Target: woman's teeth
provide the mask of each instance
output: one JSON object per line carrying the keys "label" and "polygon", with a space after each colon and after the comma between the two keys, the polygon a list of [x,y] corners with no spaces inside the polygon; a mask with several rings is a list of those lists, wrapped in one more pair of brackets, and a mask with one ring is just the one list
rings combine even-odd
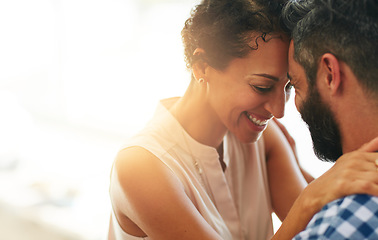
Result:
{"label": "woman's teeth", "polygon": [[259,120],[251,116],[251,115],[247,113],[247,116],[251,122],[253,122],[255,125],[262,126],[266,125],[269,120]]}

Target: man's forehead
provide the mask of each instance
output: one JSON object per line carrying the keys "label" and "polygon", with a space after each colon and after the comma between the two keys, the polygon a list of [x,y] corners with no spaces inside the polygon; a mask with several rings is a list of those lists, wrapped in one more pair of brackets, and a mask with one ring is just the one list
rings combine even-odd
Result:
{"label": "man's forehead", "polygon": [[291,79],[293,66],[296,63],[294,59],[294,45],[292,39],[289,46],[288,55],[288,72],[287,74],[289,79]]}
{"label": "man's forehead", "polygon": [[295,87],[300,87],[297,85],[303,82],[306,82],[306,77],[305,70],[302,65],[297,62],[294,58],[294,45],[293,41],[291,41],[289,46],[288,59],[288,77]]}
{"label": "man's forehead", "polygon": [[288,68],[289,74],[293,74],[291,73],[290,72],[294,70],[298,70],[300,69],[304,71],[304,70],[303,66],[296,61],[294,57],[294,52],[295,52],[293,40],[292,39],[289,46],[288,55]]}
{"label": "man's forehead", "polygon": [[294,60],[294,43],[292,39],[290,42],[288,55],[289,61],[290,61]]}

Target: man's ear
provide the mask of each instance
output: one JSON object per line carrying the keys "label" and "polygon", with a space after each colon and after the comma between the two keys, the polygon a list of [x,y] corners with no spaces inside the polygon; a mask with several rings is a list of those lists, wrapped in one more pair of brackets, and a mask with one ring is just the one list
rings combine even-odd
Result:
{"label": "man's ear", "polygon": [[208,66],[209,66],[205,60],[205,51],[201,48],[196,48],[194,52],[193,51],[193,56],[195,56],[195,62],[193,63],[192,70],[194,76],[196,80],[202,78],[206,79],[206,71]]}
{"label": "man's ear", "polygon": [[332,95],[337,93],[337,92],[341,90],[342,84],[341,74],[340,69],[340,63],[338,59],[332,54],[328,53],[325,53],[321,58],[319,65],[319,70],[318,74],[322,77],[321,79],[325,85],[325,87],[329,90]]}

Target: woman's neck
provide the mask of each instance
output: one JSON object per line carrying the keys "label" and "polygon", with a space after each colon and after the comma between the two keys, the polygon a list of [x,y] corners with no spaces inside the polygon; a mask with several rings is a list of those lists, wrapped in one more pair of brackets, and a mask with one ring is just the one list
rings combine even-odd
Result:
{"label": "woman's neck", "polygon": [[203,144],[217,148],[219,147],[227,130],[221,121],[208,102],[206,98],[206,93],[205,93],[199,89],[193,89],[190,86],[182,98],[181,98],[169,109],[173,116],[179,121],[182,126],[192,138]]}

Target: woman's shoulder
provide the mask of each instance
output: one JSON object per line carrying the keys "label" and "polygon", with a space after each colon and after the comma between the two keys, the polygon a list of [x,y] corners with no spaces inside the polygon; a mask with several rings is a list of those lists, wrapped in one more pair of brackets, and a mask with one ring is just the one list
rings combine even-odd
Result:
{"label": "woman's shoulder", "polygon": [[131,168],[140,167],[145,167],[143,168],[150,166],[149,163],[146,167],[145,163],[147,162],[156,161],[157,157],[145,148],[144,147],[135,145],[136,146],[127,146],[123,148],[119,151],[117,155],[114,163],[115,163],[114,167],[118,170],[116,171],[119,172],[123,170],[127,170]]}
{"label": "woman's shoulder", "polygon": [[115,187],[111,190],[112,200],[115,200],[112,205],[123,205],[123,211],[126,215],[130,215],[134,210],[144,208],[142,207],[153,203],[154,201],[158,202],[160,197],[158,192],[163,193],[173,189],[184,189],[172,171],[156,156],[145,148],[138,146],[134,146],[123,149],[119,152],[114,162],[111,179],[111,187]]}
{"label": "woman's shoulder", "polygon": [[123,149],[119,151],[116,157],[114,164],[114,171],[116,171],[118,178],[118,180],[123,188],[127,187],[132,188],[134,183],[138,183],[139,187],[152,180],[152,182],[159,181],[160,178],[165,178],[173,174],[172,172],[161,159],[153,153],[147,149],[141,146],[132,146]]}
{"label": "woman's shoulder", "polygon": [[265,146],[266,146],[267,151],[274,149],[278,146],[284,147],[289,149],[291,152],[292,150],[291,144],[295,147],[295,142],[285,127],[282,123],[278,122],[278,120],[271,120],[268,125],[266,129],[263,133]]}
{"label": "woman's shoulder", "polygon": [[266,149],[267,153],[268,152],[278,144],[280,144],[281,141],[282,143],[282,137],[278,127],[276,123],[272,120],[270,120],[268,125],[266,129],[264,131],[262,136],[263,136],[264,145]]}
{"label": "woman's shoulder", "polygon": [[[189,219],[190,221],[203,222],[202,218],[196,210],[185,191],[183,184],[171,169],[155,155],[144,148],[139,146],[122,149],[117,156],[113,167],[110,193],[112,201],[112,206],[115,213],[120,221],[120,226],[125,229],[130,230],[130,225],[134,224],[141,227],[134,232],[137,233],[140,228],[152,235],[155,233],[162,235],[167,234],[161,232],[165,230],[182,232],[186,229],[178,231],[177,229],[186,227],[189,225],[179,223]],[[176,228],[172,228],[172,223],[178,221]],[[177,216],[187,216],[184,218],[177,221]],[[162,220],[156,222],[156,219]]]}

